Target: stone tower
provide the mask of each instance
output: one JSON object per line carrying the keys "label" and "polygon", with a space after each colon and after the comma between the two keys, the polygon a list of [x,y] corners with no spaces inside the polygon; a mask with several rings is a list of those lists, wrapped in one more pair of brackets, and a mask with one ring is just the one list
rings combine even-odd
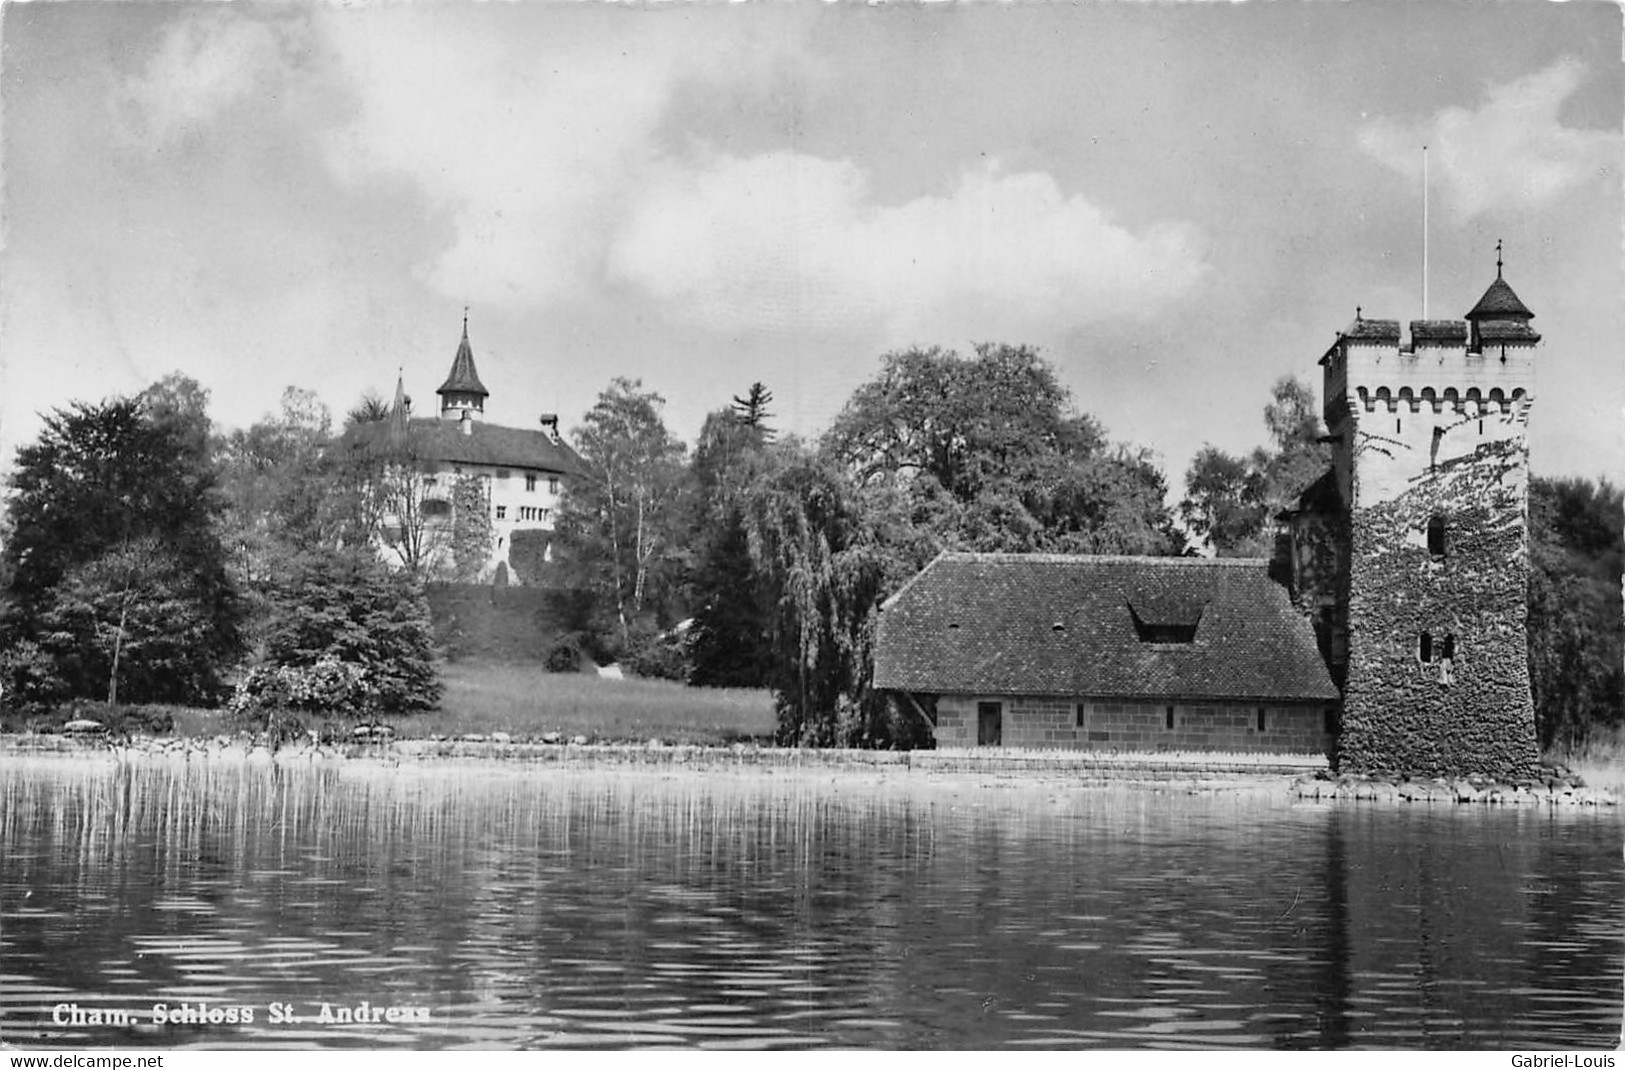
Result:
{"label": "stone tower", "polygon": [[1333,442],[1332,500],[1338,501],[1337,603],[1333,621],[1344,699],[1338,754],[1341,770],[1454,776],[1481,773],[1505,779],[1526,775],[1539,760],[1527,657],[1528,515],[1528,427],[1538,335],[1530,326],[1532,314],[1502,277],[1499,255],[1496,279],[1463,320],[1412,320],[1409,341],[1403,341],[1398,321],[1358,318],[1323,357],[1325,417]]}

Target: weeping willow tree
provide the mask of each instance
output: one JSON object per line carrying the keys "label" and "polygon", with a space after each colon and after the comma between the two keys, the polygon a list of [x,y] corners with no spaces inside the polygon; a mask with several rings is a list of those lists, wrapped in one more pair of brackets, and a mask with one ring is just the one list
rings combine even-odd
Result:
{"label": "weeping willow tree", "polygon": [[878,608],[895,568],[857,494],[837,468],[814,457],[800,454],[754,485],[745,498],[742,512],[752,561],[774,608],[771,623],[772,685],[777,697],[777,741],[784,746],[859,746],[891,741],[886,706],[871,690],[872,652]]}

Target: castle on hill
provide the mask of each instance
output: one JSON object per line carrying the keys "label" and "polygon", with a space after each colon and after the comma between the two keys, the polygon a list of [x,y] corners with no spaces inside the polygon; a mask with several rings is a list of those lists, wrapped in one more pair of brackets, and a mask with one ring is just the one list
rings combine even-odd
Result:
{"label": "castle on hill", "polygon": [[1498,255],[1496,278],[1462,320],[1412,320],[1406,339],[1398,321],[1357,317],[1319,361],[1334,464],[1281,519],[1285,528],[1276,561],[948,553],[940,556],[883,604],[877,639],[874,685],[929,723],[939,746],[1324,753],[1346,772],[1519,777],[1535,767],[1538,753],[1527,657],[1528,511],[1528,428],[1538,336],[1530,312],[1505,280]]}
{"label": "castle on hill", "polygon": [[560,437],[556,414],[541,414],[537,428],[508,427],[485,421],[485,402],[491,395],[478,374],[465,314],[461,339],[444,382],[438,387],[439,409],[437,416],[415,417],[402,378],[398,380],[388,420],[352,427],[346,444],[389,458],[380,550],[386,558],[430,577],[456,577],[481,582],[538,583],[541,564],[551,556],[549,544],[557,508],[566,482],[582,471],[582,461]]}

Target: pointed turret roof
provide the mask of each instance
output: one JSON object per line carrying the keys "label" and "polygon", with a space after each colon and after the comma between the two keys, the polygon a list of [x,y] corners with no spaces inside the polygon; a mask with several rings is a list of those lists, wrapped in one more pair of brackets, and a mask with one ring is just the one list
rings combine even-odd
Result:
{"label": "pointed turret roof", "polygon": [[407,436],[407,429],[409,424],[411,402],[405,391],[403,370],[398,370],[398,378],[393,402],[390,409],[389,421],[392,443],[398,446],[403,444]]}
{"label": "pointed turret roof", "polygon": [[1526,323],[1534,316],[1503,278],[1502,243],[1497,241],[1497,277],[1466,317],[1468,321],[1495,320],[1517,320]]}
{"label": "pointed turret roof", "polygon": [[1467,316],[1468,320],[1504,319],[1529,320],[1534,315],[1499,274]]}
{"label": "pointed turret roof", "polygon": [[436,392],[441,395],[452,393],[469,394],[476,394],[482,397],[489,396],[489,392],[483,385],[478,376],[468,335],[466,312],[465,315],[462,337],[447,379]]}

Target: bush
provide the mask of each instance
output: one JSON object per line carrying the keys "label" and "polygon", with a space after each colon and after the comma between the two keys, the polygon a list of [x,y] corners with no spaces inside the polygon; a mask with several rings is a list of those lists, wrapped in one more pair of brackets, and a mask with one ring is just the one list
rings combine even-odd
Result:
{"label": "bush", "polygon": [[369,680],[367,668],[352,662],[342,662],[335,658],[324,658],[311,665],[259,666],[250,671],[238,685],[227,708],[233,713],[240,715],[282,710],[332,713],[349,716],[373,715],[382,708],[382,696],[375,680]]}
{"label": "bush", "polygon": [[670,632],[657,635],[634,636],[632,643],[620,663],[635,676],[688,682],[692,669],[687,640],[682,636]]}
{"label": "bush", "polygon": [[21,640],[4,650],[0,650],[0,710],[34,713],[56,702],[66,694],[67,688],[52,657],[36,644],[27,640]]}
{"label": "bush", "polygon": [[576,673],[582,670],[583,657],[580,645],[573,637],[566,637],[556,642],[546,653],[544,663],[548,673]]}
{"label": "bush", "polygon": [[369,714],[411,712],[435,707],[442,691],[433,663],[433,644],[428,606],[420,588],[408,575],[391,571],[366,552],[313,551],[302,556],[272,592],[273,616],[267,633],[265,657],[240,684],[232,703],[241,708],[319,709]]}

